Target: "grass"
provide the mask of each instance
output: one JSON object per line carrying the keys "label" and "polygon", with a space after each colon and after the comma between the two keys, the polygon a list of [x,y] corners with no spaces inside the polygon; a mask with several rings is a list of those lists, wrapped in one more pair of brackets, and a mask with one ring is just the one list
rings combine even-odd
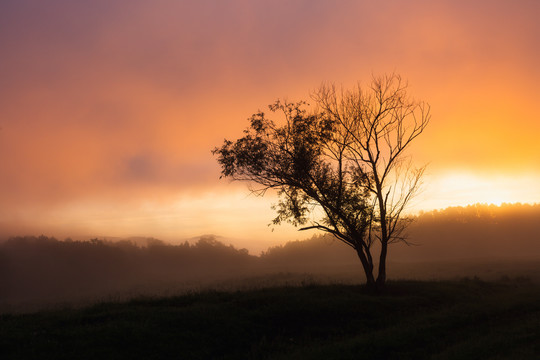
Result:
{"label": "grass", "polygon": [[432,282],[409,281],[390,282],[386,291],[373,295],[358,285],[323,285],[289,286],[232,292],[209,291],[168,298],[141,298],[123,303],[103,303],[80,309],[68,309],[25,314],[0,315],[0,358],[5,359],[241,359],[523,359],[540,358],[540,286],[526,281],[484,282],[476,279]]}

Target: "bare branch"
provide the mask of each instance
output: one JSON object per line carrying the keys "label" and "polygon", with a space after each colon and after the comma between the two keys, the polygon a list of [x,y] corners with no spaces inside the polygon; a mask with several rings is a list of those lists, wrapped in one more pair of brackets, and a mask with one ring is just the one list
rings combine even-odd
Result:
{"label": "bare branch", "polygon": [[[278,101],[269,106],[271,113],[282,115],[281,125],[269,119],[262,111],[253,115],[243,137],[234,142],[225,140],[223,146],[212,150],[222,167],[222,176],[257,184],[260,188],[250,190],[260,197],[272,188],[277,190],[281,200],[274,207],[278,214],[273,223],[287,221],[296,226],[311,223],[299,230],[316,229],[329,233],[356,250],[369,282],[373,280],[373,268],[372,245],[377,239],[380,243],[378,282],[385,282],[385,265],[388,243],[406,242],[405,230],[409,222],[403,216],[405,209],[420,187],[424,168],[414,169],[405,154],[412,142],[424,131],[430,120],[430,109],[428,104],[410,99],[407,95],[408,85],[399,75],[391,74],[372,78],[371,85],[365,90],[359,84],[352,90],[339,89],[333,84],[323,84],[311,96],[315,104],[311,111],[305,102],[293,103]],[[308,219],[316,207],[322,210],[320,218]]]}

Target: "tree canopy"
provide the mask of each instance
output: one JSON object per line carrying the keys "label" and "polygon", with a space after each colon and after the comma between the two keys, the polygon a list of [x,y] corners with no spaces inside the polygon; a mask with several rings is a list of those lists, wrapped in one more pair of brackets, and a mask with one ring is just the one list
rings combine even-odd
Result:
{"label": "tree canopy", "polygon": [[278,101],[268,107],[271,112],[283,114],[283,122],[277,123],[262,112],[252,115],[244,136],[235,141],[225,140],[222,146],[213,150],[222,168],[222,176],[259,185],[252,190],[260,195],[271,189],[276,189],[280,200],[274,207],[277,213],[273,223],[289,222],[304,229],[318,229],[331,234],[355,250],[363,266],[368,285],[375,285],[372,249],[376,240],[380,243],[379,266],[377,283],[383,285],[386,278],[386,257],[388,244],[397,241],[405,241],[404,230],[408,221],[402,217],[402,212],[419,187],[424,168],[413,168],[405,153],[411,142],[424,131],[430,119],[428,104],[410,99],[407,95],[407,86],[397,74],[373,78],[370,87],[366,90],[359,85],[356,89],[338,91],[334,85],[322,85],[312,96],[315,105],[310,106],[304,101],[294,103]]}

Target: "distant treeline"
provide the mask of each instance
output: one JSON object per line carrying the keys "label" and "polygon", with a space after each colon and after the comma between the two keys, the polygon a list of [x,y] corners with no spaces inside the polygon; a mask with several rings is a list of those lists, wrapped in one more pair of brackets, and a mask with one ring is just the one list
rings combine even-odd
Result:
{"label": "distant treeline", "polygon": [[540,258],[540,204],[521,204],[504,204],[500,206],[479,204],[462,207],[451,207],[444,210],[436,210],[422,213],[415,218],[409,229],[409,236],[412,246],[397,245],[389,259],[404,261],[426,261],[480,259],[494,258],[505,259],[525,259]]}
{"label": "distant treeline", "polygon": [[119,294],[137,290],[142,287],[156,287],[160,284],[175,282],[194,282],[209,278],[218,278],[225,273],[231,276],[246,272],[256,258],[249,255],[246,249],[239,250],[231,246],[227,246],[208,236],[202,237],[194,244],[170,245],[155,239],[149,239],[147,246],[141,247],[130,241],[120,241],[116,242],[94,239],[87,241],[62,241],[44,236],[13,237],[0,245],[0,302],[31,301],[38,299],[51,302],[61,299],[82,299],[92,296],[104,296],[108,294]]}
{"label": "distant treeline", "polygon": [[[147,239],[143,243],[129,240],[116,241],[93,239],[86,241],[60,240],[44,236],[14,237],[0,244],[0,304],[43,301],[53,302],[66,299],[81,299],[132,292],[136,295],[140,290],[165,289],[173,284],[178,287],[187,284],[192,287],[210,281],[282,272],[311,273],[335,273],[344,269],[358,269],[358,281],[362,280],[359,262],[354,251],[346,245],[327,235],[317,235],[308,240],[291,242],[270,248],[258,256],[250,255],[247,250],[223,244],[213,236],[203,236],[193,244],[171,245],[155,239]],[[390,262],[423,262],[501,259],[540,259],[540,205],[514,205],[497,206],[477,205],[422,213],[414,218],[409,230],[409,240],[413,245],[396,244],[391,247],[389,253]]]}
{"label": "distant treeline", "polygon": [[[540,204],[521,204],[504,204],[500,206],[479,204],[462,207],[450,207],[446,209],[423,212],[413,218],[408,230],[408,244],[403,243],[393,244],[389,250],[389,261],[412,262],[422,262],[458,260],[517,259],[540,259]],[[354,250],[329,236],[314,236],[311,240],[289,242],[284,245],[270,248],[262,254],[261,258],[277,263],[288,264],[321,264],[325,266],[332,264],[347,263],[358,261]]]}

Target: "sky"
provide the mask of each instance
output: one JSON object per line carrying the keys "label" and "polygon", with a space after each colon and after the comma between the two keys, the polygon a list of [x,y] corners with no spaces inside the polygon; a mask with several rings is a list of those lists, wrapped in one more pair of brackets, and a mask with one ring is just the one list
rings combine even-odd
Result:
{"label": "sky", "polygon": [[84,1],[60,0],[2,0],[0,8],[0,235],[42,234],[59,237],[150,236],[174,242],[211,233],[234,239],[233,244],[256,251],[278,243],[307,237],[290,226],[270,227],[274,198],[252,196],[246,185],[219,179],[220,168],[210,151],[226,139],[237,139],[248,124],[248,117],[277,99],[304,100],[324,81],[350,87],[357,83],[368,84],[372,75],[396,73],[408,81],[410,96],[430,103],[432,116],[430,125],[409,151],[415,163],[428,165],[422,192],[411,205],[411,212],[475,203],[540,202],[540,103],[538,87],[540,80],[540,2],[535,0],[433,1],[214,0],[104,0]]}

